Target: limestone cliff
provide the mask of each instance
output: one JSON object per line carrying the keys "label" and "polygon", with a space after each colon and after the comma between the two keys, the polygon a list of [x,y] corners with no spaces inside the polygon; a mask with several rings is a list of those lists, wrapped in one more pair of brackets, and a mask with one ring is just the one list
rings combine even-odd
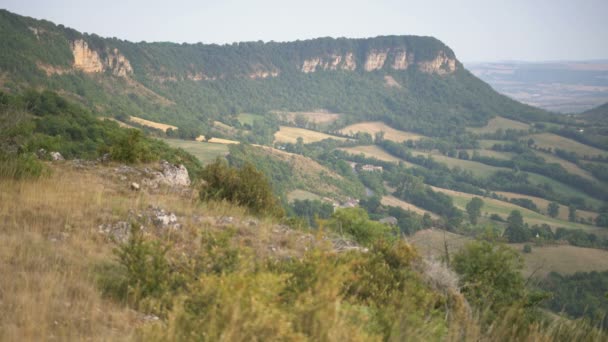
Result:
{"label": "limestone cliff", "polygon": [[81,39],[79,39],[74,41],[70,44],[74,58],[73,67],[86,73],[99,73],[110,70],[113,75],[121,77],[127,77],[133,73],[133,69],[128,59],[119,52],[117,48],[112,49],[108,49],[105,51],[105,58],[101,57],[99,52],[90,48],[87,42]]}
{"label": "limestone cliff", "polygon": [[[409,51],[404,47],[394,47],[396,48],[378,49],[371,49],[359,58],[363,71],[370,72],[381,70],[406,70],[413,66],[425,73],[443,75],[450,74],[456,71],[458,63],[455,58],[451,57],[443,50],[439,50],[433,58],[428,59],[417,58],[415,51]],[[356,69],[358,64],[354,52],[349,52],[345,54],[331,54],[309,58],[305,59],[299,68],[300,72],[309,73],[324,70],[345,70],[352,71]]]}

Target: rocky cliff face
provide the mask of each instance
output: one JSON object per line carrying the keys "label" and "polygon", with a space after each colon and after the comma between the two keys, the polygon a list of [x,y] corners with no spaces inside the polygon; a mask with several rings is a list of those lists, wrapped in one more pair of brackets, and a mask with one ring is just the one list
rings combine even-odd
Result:
{"label": "rocky cliff face", "polygon": [[[434,59],[430,59],[416,60],[415,52],[408,52],[403,46],[391,49],[373,49],[368,52],[360,64],[365,72],[370,72],[383,69],[394,70],[406,70],[412,66],[417,67],[420,71],[431,74],[445,75],[455,72],[457,68],[457,62],[455,58],[449,58],[445,51],[440,50]],[[358,64],[352,52],[341,55],[333,54],[305,59],[299,69],[301,72],[308,73],[324,70],[347,70],[352,71],[356,69]]]}
{"label": "rocky cliff face", "polygon": [[105,51],[106,56],[102,59],[99,52],[91,49],[86,41],[80,39],[74,41],[70,44],[74,58],[73,67],[86,73],[100,73],[110,69],[115,76],[126,77],[134,72],[128,59],[115,48],[110,50]]}

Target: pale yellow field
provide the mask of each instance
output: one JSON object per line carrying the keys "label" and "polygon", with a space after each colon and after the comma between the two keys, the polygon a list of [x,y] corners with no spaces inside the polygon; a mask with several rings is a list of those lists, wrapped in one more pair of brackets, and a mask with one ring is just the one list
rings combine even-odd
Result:
{"label": "pale yellow field", "polygon": [[332,139],[340,141],[344,141],[348,139],[306,129],[286,126],[280,126],[280,130],[275,133],[275,142],[296,143],[298,137],[302,137],[304,143],[311,143],[331,138]]}
{"label": "pale yellow field", "polygon": [[[212,138],[207,141],[207,142],[211,143],[224,144],[239,144],[240,142],[238,141],[226,139],[218,138]],[[198,138],[197,139],[198,141]]]}
{"label": "pale yellow field", "polygon": [[467,128],[468,131],[479,134],[488,133],[494,133],[500,128],[504,130],[508,129],[523,130],[527,130],[531,127],[528,124],[498,116],[489,120],[487,125],[483,127],[471,127]]}
{"label": "pale yellow field", "polygon": [[488,149],[479,149],[475,150],[471,149],[469,149],[465,151],[467,151],[472,158],[474,152],[477,152],[480,156],[485,157],[490,157],[498,159],[507,160],[511,160],[514,155],[513,153],[507,152],[495,151]]}
{"label": "pale yellow field", "polygon": [[550,133],[542,133],[538,134],[534,134],[529,136],[529,137],[535,140],[535,145],[545,148],[552,148],[554,151],[556,148],[576,153],[582,156],[584,155],[591,156],[601,155],[608,156],[608,152],[602,150],[591,146],[586,145],[570,139],[562,137],[558,135]]}
{"label": "pale yellow field", "polygon": [[[543,277],[553,271],[565,274],[572,274],[576,272],[580,272],[603,271],[608,270],[608,251],[604,250],[579,247],[568,245],[557,245],[538,247],[532,245],[532,253],[521,253],[525,261],[525,266],[523,272],[525,276],[529,276],[535,270],[534,277]],[[511,244],[512,247],[521,252],[523,248],[523,244]]]}
{"label": "pale yellow field", "polygon": [[431,212],[425,210],[414,205],[399,199],[393,196],[383,196],[381,200],[381,204],[388,206],[399,207],[405,210],[416,212],[418,214],[423,215],[428,212],[434,220],[440,218],[435,214]]}
{"label": "pale yellow field", "polygon": [[375,133],[383,131],[385,133],[384,138],[388,140],[399,142],[410,140],[418,140],[424,137],[424,136],[414,133],[402,131],[393,128],[389,126],[382,122],[362,122],[356,124],[350,125],[340,130],[342,134],[350,135],[354,135],[358,132],[363,132],[371,134],[373,138]]}
{"label": "pale yellow field", "polygon": [[178,127],[172,125],[164,124],[144,119],[137,117],[131,116],[129,120],[135,123],[145,126],[157,129],[164,131],[168,130],[170,128],[174,130],[178,130]]}
{"label": "pale yellow field", "polygon": [[[503,196],[510,199],[515,198],[525,198],[529,199],[534,202],[539,209],[543,214],[547,214],[547,207],[551,201],[542,198],[515,193],[507,192],[503,192],[497,191],[496,194]],[[591,218],[593,220],[596,218],[598,214],[594,212],[581,210],[577,210],[577,216],[587,219]],[[560,208],[558,218],[562,220],[567,221],[569,212],[568,207],[560,204]]]}
{"label": "pale yellow field", "polygon": [[290,112],[274,111],[272,112],[284,120],[294,123],[296,115],[303,115],[309,122],[320,123],[330,123],[338,120],[341,114],[335,113],[331,113],[326,111],[318,110],[320,111],[298,112]]}
{"label": "pale yellow field", "polygon": [[390,154],[380,147],[376,145],[361,145],[363,146],[358,146],[343,148],[338,149],[348,153],[357,155],[362,154],[369,158],[373,157],[377,159],[383,161],[399,163],[397,162],[401,161],[405,165],[409,167],[417,166],[401,159]]}
{"label": "pale yellow field", "polygon": [[[604,250],[578,247],[567,245],[553,245],[538,247],[532,244],[532,253],[522,253],[523,244],[509,244],[509,246],[521,253],[524,259],[524,268],[522,272],[525,277],[529,277],[533,272],[535,278],[541,278],[554,271],[564,274],[572,274],[577,272],[603,271],[608,270],[608,251]],[[460,250],[472,238],[436,229],[426,229],[417,232],[407,240],[416,246],[423,257],[444,257],[445,253],[444,241],[448,246],[448,252],[452,255]]]}

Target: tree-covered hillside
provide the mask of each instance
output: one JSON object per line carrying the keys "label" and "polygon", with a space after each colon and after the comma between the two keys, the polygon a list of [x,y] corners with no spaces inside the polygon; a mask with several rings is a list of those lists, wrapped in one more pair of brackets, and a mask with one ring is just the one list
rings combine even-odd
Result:
{"label": "tree-covered hillside", "polygon": [[430,135],[442,135],[462,132],[465,125],[483,125],[489,118],[500,115],[525,121],[536,120],[550,121],[555,118],[543,111],[521,104],[497,93],[466,70],[457,60],[453,51],[435,38],[412,36],[388,36],[364,39],[326,38],[285,43],[269,42],[251,42],[220,45],[131,42],[81,33],[61,25],[19,16],[3,10],[0,15],[0,87],[10,91],[32,86],[46,88],[64,93],[100,114],[113,116],[132,115],[153,119],[183,127],[198,127],[205,132],[212,120],[241,112],[265,113],[271,110],[303,111],[321,108],[346,114],[340,124],[371,119],[384,121],[394,127],[416,131]]}

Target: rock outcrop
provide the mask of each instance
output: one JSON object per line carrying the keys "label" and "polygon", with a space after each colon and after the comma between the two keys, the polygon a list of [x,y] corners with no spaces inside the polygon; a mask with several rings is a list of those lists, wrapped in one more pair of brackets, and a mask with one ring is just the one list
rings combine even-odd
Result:
{"label": "rock outcrop", "polygon": [[429,73],[435,73],[441,75],[452,73],[456,70],[456,60],[448,57],[444,51],[440,51],[435,59],[427,61],[422,61],[417,63],[418,67],[422,72]]}
{"label": "rock outcrop", "polygon": [[327,56],[321,57],[317,57],[304,60],[304,61],[300,70],[305,73],[314,72],[318,70],[348,70],[352,71],[356,68],[356,64],[352,53],[348,53],[344,55],[332,54]]}
{"label": "rock outcrop", "polygon": [[81,39],[72,42],[71,47],[74,59],[73,67],[86,73],[100,73],[109,70],[116,76],[125,77],[133,73],[133,69],[128,59],[115,48],[114,49],[105,51],[105,58],[102,59],[99,52],[90,48],[87,42]]}
{"label": "rock outcrop", "polygon": [[188,187],[191,183],[191,181],[187,170],[184,165],[174,165],[166,161],[160,161],[161,171],[157,171],[152,173],[152,178],[143,179],[143,184],[151,188],[157,188],[161,185],[165,185],[171,187]]}
{"label": "rock outcrop", "polygon": [[368,53],[364,66],[364,70],[367,71],[372,71],[381,69],[383,67],[387,57],[387,51],[381,51],[373,50]]}

